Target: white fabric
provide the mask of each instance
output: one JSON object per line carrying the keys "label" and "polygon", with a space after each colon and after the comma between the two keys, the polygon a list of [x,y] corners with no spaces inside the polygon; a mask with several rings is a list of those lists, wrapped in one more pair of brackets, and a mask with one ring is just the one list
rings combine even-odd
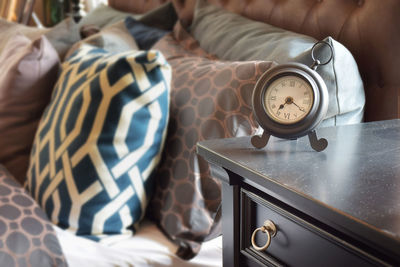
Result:
{"label": "white fabric", "polygon": [[89,12],[94,9],[101,4],[108,5],[107,0],[85,0],[83,1],[84,5],[86,11]]}
{"label": "white fabric", "polygon": [[108,245],[92,241],[88,239],[80,237],[54,226],[56,232],[68,264],[72,267],[91,267],[89,266],[104,267],[114,266],[123,267],[127,266],[150,267],[163,267],[168,266],[191,267],[213,267],[222,266],[222,236],[206,242],[202,246],[201,250],[197,256],[189,261],[184,261],[175,255],[177,248],[158,228],[155,224],[149,221],[145,221],[141,223],[139,230],[135,235],[128,238],[117,239]]}

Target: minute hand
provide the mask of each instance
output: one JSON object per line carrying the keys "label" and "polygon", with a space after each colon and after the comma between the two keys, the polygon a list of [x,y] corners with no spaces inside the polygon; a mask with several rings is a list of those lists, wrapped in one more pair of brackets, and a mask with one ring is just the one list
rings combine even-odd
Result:
{"label": "minute hand", "polygon": [[292,102],[293,104],[299,108],[299,110],[305,112],[305,109],[302,107],[301,107],[294,102]]}

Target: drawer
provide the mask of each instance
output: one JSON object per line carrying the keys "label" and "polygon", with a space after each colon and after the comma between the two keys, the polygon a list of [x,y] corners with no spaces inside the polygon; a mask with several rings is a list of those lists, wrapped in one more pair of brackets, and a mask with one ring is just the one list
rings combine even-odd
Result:
{"label": "drawer", "polygon": [[[287,207],[283,208],[266,200],[268,195],[259,196],[244,189],[241,189],[241,215],[240,258],[241,266],[278,266],[282,265],[287,266],[381,266],[387,264],[356,247],[321,228],[306,219],[293,214],[294,212]],[[263,225],[266,220],[270,220],[276,228],[276,235],[271,238],[271,242],[268,248],[262,251],[254,249],[251,242],[252,235],[255,230]],[[268,238],[267,234],[259,229],[254,236],[255,243],[259,248],[266,244]]]}

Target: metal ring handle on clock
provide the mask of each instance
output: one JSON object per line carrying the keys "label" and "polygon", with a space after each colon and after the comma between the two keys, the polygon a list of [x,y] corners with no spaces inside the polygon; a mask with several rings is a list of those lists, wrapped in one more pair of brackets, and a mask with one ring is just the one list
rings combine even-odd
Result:
{"label": "metal ring handle on clock", "polygon": [[[253,248],[259,251],[261,251],[265,250],[270,246],[271,242],[271,238],[275,236],[277,231],[275,224],[270,220],[266,220],[262,226],[254,230],[252,235],[251,237],[251,241]],[[268,239],[267,239],[266,243],[262,246],[261,247],[257,245],[255,241],[255,237],[257,233],[260,231],[266,234]]]}
{"label": "metal ring handle on clock", "polygon": [[[327,41],[322,40],[317,42],[312,46],[311,53],[311,57],[313,61],[312,65],[310,67],[311,69],[316,70],[317,67],[321,65],[325,65],[327,64],[333,59],[334,55],[334,51],[332,45]],[[330,51],[330,56],[325,62],[321,62],[320,60],[315,57],[315,51],[318,45],[324,45],[329,47]]]}

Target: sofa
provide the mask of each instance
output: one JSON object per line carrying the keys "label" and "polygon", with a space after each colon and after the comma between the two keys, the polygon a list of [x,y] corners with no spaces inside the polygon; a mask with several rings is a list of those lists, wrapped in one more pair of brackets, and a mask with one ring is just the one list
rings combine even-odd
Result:
{"label": "sofa", "polygon": [[332,0],[272,1],[228,0],[167,1],[153,0],[109,0],[108,5],[102,5],[82,17],[75,7],[76,13],[52,28],[41,29],[0,21],[0,31],[4,37],[0,42],[0,145],[0,261],[9,266],[222,266],[221,209],[221,183],[214,178],[208,165],[196,152],[196,143],[200,140],[254,135],[260,130],[252,110],[251,99],[253,89],[261,74],[279,64],[294,61],[310,66],[312,62],[311,47],[321,39],[330,44],[332,51],[321,48],[317,53],[321,58],[333,52],[333,61],[317,70],[327,84],[329,95],[328,111],[320,127],[330,127],[381,120],[400,118],[400,79],[397,68],[400,62],[399,1]]}

